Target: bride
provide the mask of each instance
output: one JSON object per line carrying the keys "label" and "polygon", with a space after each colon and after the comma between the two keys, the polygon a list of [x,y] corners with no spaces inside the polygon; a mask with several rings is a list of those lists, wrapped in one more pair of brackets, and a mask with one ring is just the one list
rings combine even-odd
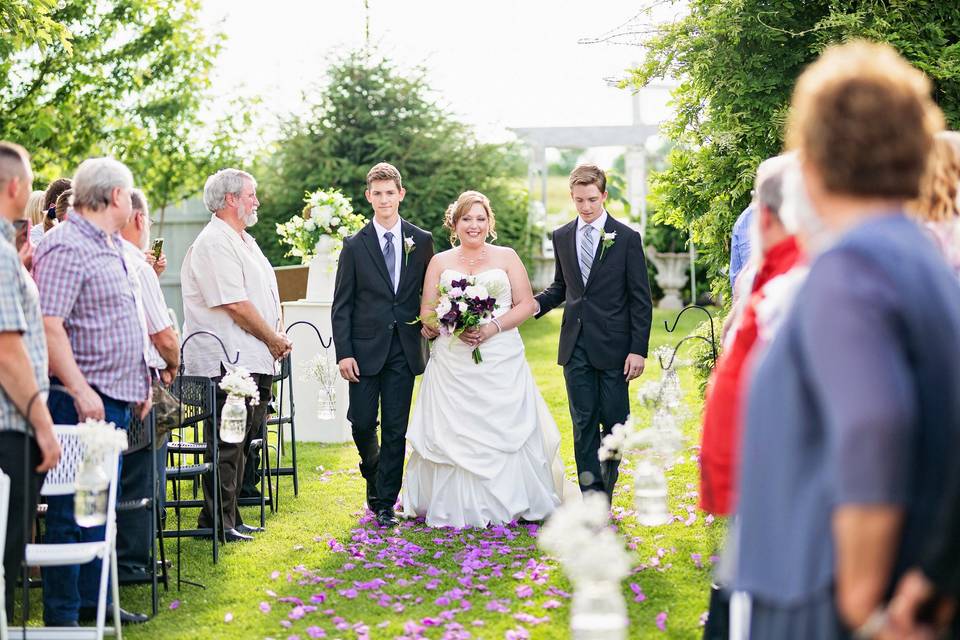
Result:
{"label": "bride", "polygon": [[[420,318],[430,317],[436,306],[438,283],[468,278],[485,287],[497,300],[494,319],[459,337],[441,336],[434,341],[406,437],[411,449],[401,496],[405,517],[423,516],[429,526],[478,527],[520,519],[542,520],[556,509],[564,492],[563,467],[559,455],[560,433],[531,375],[517,327],[534,314],[536,305],[524,265],[514,250],[485,243],[488,236],[496,238],[494,213],[486,196],[476,191],[466,191],[446,211],[445,225],[459,246],[434,256],[426,270]],[[478,346],[483,360],[476,365],[470,354]]]}

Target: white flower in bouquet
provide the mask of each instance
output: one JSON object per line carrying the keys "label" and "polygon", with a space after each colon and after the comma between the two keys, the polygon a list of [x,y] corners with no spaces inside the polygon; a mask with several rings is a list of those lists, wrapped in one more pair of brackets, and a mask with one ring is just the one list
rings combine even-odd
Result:
{"label": "white flower in bouquet", "polygon": [[454,298],[458,298],[464,294],[464,290],[459,287],[451,287],[449,293],[449,295]]}
{"label": "white flower in bouquet", "polygon": [[460,312],[464,312],[467,311],[468,307],[467,303],[461,300],[460,300],[456,302],[456,303]]}
{"label": "white flower in bouquet", "polygon": [[341,237],[345,237],[349,235],[350,235],[350,229],[345,226],[343,226],[338,229],[338,233]]}
{"label": "white flower in bouquet", "polygon": [[330,225],[335,226],[336,226],[340,224],[341,220],[339,216],[333,215],[330,219]]}
{"label": "white flower in bouquet", "polygon": [[312,218],[305,221],[303,227],[308,231],[313,231],[315,230],[317,225],[316,224],[315,220]]}
{"label": "white flower in bouquet", "polygon": [[219,387],[231,395],[250,398],[250,405],[257,405],[259,402],[259,396],[258,389],[249,372],[244,367],[238,367],[227,373],[221,380]]}
{"label": "white flower in bouquet", "polygon": [[489,296],[487,289],[483,285],[476,284],[466,287],[463,293],[467,298],[477,298],[484,299]]}
{"label": "white flower in bouquet", "polygon": [[448,313],[452,308],[452,303],[449,296],[442,296],[439,300],[436,309],[436,313],[438,318],[442,317]]}
{"label": "white flower in bouquet", "polygon": [[333,209],[328,205],[323,205],[314,208],[311,212],[311,217],[323,226],[329,225],[333,216]]}

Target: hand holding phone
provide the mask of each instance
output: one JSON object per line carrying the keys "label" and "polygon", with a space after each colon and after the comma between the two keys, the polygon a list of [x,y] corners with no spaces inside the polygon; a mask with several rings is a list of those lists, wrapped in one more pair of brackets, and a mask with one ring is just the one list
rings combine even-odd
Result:
{"label": "hand holding phone", "polygon": [[163,238],[159,237],[154,240],[152,245],[151,250],[156,260],[159,260],[162,252],[163,242]]}

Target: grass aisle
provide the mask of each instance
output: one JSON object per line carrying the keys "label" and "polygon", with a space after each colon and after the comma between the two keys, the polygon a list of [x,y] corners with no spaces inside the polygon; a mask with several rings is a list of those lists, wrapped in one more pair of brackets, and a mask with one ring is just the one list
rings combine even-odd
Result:
{"label": "grass aisle", "polygon": [[[129,639],[286,638],[567,638],[571,586],[555,562],[544,557],[535,546],[536,526],[500,527],[456,533],[406,522],[398,531],[379,531],[361,512],[363,489],[353,445],[304,444],[301,448],[301,494],[294,500],[289,480],[283,484],[282,510],[268,519],[268,531],[249,544],[227,545],[217,566],[211,563],[209,542],[184,540],[183,577],[206,584],[206,590],[188,586],[162,594],[161,615],[145,625],[123,629]],[[706,609],[711,559],[723,532],[696,513],[696,451],[691,445],[682,462],[670,469],[670,507],[676,521],[658,528],[640,528],[632,517],[631,472],[625,461],[613,509],[622,534],[636,554],[637,571],[623,582],[631,620],[630,637],[696,638],[700,633],[701,616]],[[573,478],[572,438],[561,369],[555,363],[560,313],[523,327],[528,361],[563,435],[562,453]],[[695,443],[700,405],[689,369],[680,372],[691,416],[684,428],[690,444]],[[698,319],[685,318],[675,334],[665,334],[662,320],[673,315],[656,313],[651,349],[687,334]],[[129,587],[121,591],[124,608],[142,611],[149,609],[149,588]],[[644,378],[659,375],[659,364],[649,360]],[[173,557],[175,543],[167,542],[168,557]],[[183,526],[191,526],[195,515],[189,514]]]}

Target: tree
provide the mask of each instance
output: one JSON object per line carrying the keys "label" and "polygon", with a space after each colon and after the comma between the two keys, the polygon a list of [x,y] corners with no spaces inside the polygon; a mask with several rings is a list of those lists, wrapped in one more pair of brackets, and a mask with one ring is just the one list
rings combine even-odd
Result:
{"label": "tree", "polygon": [[668,168],[651,176],[656,219],[690,231],[710,270],[716,292],[728,289],[724,275],[729,261],[729,240],[734,220],[749,202],[756,167],[762,160],[781,151],[789,99],[796,77],[827,45],[856,37],[888,42],[933,79],[934,95],[953,127],[960,125],[960,9],[957,4],[932,0],[803,0],[771,3],[767,0],[688,0],[688,15],[672,23],[658,25],[647,31],[642,43],[646,49],[644,63],[633,71],[629,84],[637,88],[659,77],[675,77],[681,83],[674,93],[676,117],[665,125],[665,134],[677,145],[670,154]]}
{"label": "tree", "polygon": [[65,174],[90,155],[111,154],[126,162],[154,205],[160,209],[197,191],[209,168],[233,157],[236,121],[229,119],[215,125],[200,118],[200,108],[208,97],[209,73],[220,46],[209,39],[198,24],[199,0],[74,0],[56,3],[52,0],[0,0],[0,27],[34,26],[0,47],[0,137],[21,143],[33,153],[35,169],[42,182]]}
{"label": "tree", "polygon": [[521,256],[529,255],[534,239],[528,224],[527,195],[511,186],[517,156],[509,147],[478,142],[471,130],[434,103],[422,69],[404,76],[388,61],[363,52],[353,52],[330,67],[325,88],[306,115],[286,121],[274,151],[257,172],[262,195],[261,222],[253,229],[261,247],[274,264],[290,263],[278,241],[273,225],[302,211],[304,193],[321,188],[338,188],[351,199],[355,211],[370,217],[370,208],[364,197],[366,172],[379,161],[389,161],[400,169],[408,195],[401,206],[401,216],[434,233],[438,251],[447,246],[447,232],[442,228],[445,209],[463,190],[478,189],[490,197],[496,215],[500,244],[513,246]]}

